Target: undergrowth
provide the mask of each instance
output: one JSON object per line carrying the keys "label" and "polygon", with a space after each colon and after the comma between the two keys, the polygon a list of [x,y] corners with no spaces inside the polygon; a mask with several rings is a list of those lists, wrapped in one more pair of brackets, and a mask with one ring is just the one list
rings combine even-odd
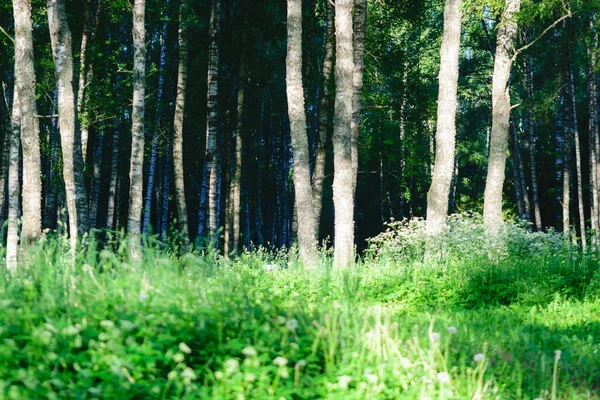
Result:
{"label": "undergrowth", "polygon": [[[600,273],[596,253],[582,254],[576,248],[551,234],[531,234],[517,224],[508,228],[514,230],[501,246],[485,247],[476,222],[462,220],[458,224],[473,224],[470,234],[466,227],[446,237],[454,241],[434,263],[426,262],[418,245],[406,246],[388,232],[388,239],[376,238],[375,244],[355,268],[342,271],[331,269],[330,253],[323,252],[323,265],[314,271],[301,269],[294,252],[272,252],[258,248],[227,260],[213,253],[195,251],[180,255],[149,240],[141,263],[129,261],[125,238],[111,238],[100,249],[92,241],[80,250],[73,270],[65,239],[49,239],[22,253],[18,274],[0,280],[0,399],[208,399],[501,399],[596,399],[600,390]],[[413,232],[411,240],[418,244],[420,232]]]}

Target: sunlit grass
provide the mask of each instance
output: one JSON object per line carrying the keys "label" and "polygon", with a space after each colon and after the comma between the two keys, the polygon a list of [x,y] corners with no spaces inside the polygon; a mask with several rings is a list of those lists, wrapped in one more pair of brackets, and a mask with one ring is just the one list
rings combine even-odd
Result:
{"label": "sunlit grass", "polygon": [[489,254],[446,258],[437,266],[425,265],[418,259],[395,262],[385,257],[373,258],[349,271],[333,271],[327,254],[323,254],[323,267],[306,272],[297,265],[296,257],[259,250],[228,260],[200,253],[177,256],[147,247],[142,265],[129,262],[125,245],[117,241],[107,248],[82,250],[74,271],[65,244],[55,239],[28,251],[16,276],[0,280],[0,399],[132,398],[299,399],[498,399],[596,399],[600,388],[600,275],[595,255],[584,256],[571,249],[551,254],[547,252],[490,258]]}

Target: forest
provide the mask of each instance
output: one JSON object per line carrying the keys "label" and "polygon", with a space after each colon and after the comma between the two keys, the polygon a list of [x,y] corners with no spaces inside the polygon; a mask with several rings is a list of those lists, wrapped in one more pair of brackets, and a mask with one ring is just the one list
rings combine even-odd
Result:
{"label": "forest", "polygon": [[600,399],[600,2],[585,0],[1,0],[0,13],[0,400],[9,399],[474,399]]}

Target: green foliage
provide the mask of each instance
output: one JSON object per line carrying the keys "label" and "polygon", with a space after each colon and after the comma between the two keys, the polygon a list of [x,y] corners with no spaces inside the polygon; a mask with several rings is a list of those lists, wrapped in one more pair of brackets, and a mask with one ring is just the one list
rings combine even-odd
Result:
{"label": "green foliage", "polygon": [[[578,398],[592,392],[599,377],[598,326],[594,319],[599,312],[600,278],[596,255],[583,256],[571,247],[560,247],[554,234],[533,236],[514,223],[510,249],[498,258],[468,253],[483,243],[478,226],[479,218],[453,217],[450,230],[454,237],[441,264],[423,265],[415,252],[421,237],[419,220],[396,225],[398,231],[409,230],[386,240],[385,254],[381,251],[350,271],[331,270],[328,252],[320,269],[309,271],[298,268],[295,252],[273,254],[260,248],[230,260],[215,258],[215,254],[189,253],[178,258],[147,241],[143,262],[137,265],[129,261],[126,239],[112,236],[104,247],[98,249],[93,239],[77,256],[76,268],[72,269],[66,238],[50,239],[24,253],[18,274],[0,282],[0,399],[120,398],[197,398],[234,399],[245,398],[330,399],[377,398],[529,398],[549,396]],[[404,251],[392,253],[394,243]]]}

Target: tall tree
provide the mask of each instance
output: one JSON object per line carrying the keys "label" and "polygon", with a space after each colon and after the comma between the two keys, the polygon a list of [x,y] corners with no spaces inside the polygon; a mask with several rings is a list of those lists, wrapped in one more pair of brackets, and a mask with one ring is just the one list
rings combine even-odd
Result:
{"label": "tall tree", "polygon": [[352,183],[354,194],[356,191],[357,177],[359,165],[358,156],[358,139],[360,126],[361,110],[361,101],[363,86],[364,58],[367,5],[367,0],[354,0],[353,31],[353,60],[354,64],[353,77],[352,112],[351,129],[352,133],[351,142],[353,182]]}
{"label": "tall tree", "polygon": [[514,43],[518,27],[516,15],[520,11],[521,0],[505,0],[505,7],[498,30],[492,84],[492,125],[488,163],[488,167],[484,197],[484,223],[488,232],[493,232],[499,230],[503,223],[502,210],[502,193],[505,175],[506,155],[508,143],[509,125],[511,109],[509,80],[512,63],[512,54],[514,50]]}
{"label": "tall tree", "polygon": [[186,100],[186,93],[188,62],[187,13],[188,11],[187,0],[181,0],[179,19],[179,48],[177,88],[173,128],[173,163],[177,216],[182,235],[188,241],[188,215],[185,190],[183,148],[183,124],[185,112]]}
{"label": "tall tree", "polygon": [[218,177],[217,131],[218,119],[217,109],[218,91],[219,65],[219,44],[218,40],[220,21],[220,0],[213,0],[211,8],[209,34],[209,52],[207,86],[207,116],[206,139],[206,151],[205,155],[206,169],[205,179],[206,179],[208,199],[208,222],[209,234],[211,246],[216,246],[217,219]]}
{"label": "tall tree", "polygon": [[13,101],[13,106],[11,122],[11,131],[6,133],[10,138],[10,148],[8,178],[8,226],[6,256],[6,264],[7,268],[10,272],[14,272],[17,268],[18,264],[18,253],[19,239],[18,235],[19,199],[20,194],[19,175],[19,163],[20,141],[19,135],[21,127],[20,94],[17,83],[15,86]]}
{"label": "tall tree", "polygon": [[36,80],[34,68],[34,58],[32,32],[31,7],[31,0],[13,0],[13,12],[15,24],[15,52],[16,90],[19,98],[20,128],[23,170],[23,188],[22,195],[25,200],[23,204],[21,242],[25,243],[35,240],[41,234],[41,204],[42,196],[41,163],[39,131],[36,100]]}
{"label": "tall tree", "polygon": [[427,230],[432,239],[443,231],[447,217],[450,191],[454,169],[456,133],[456,114],[458,103],[457,97],[458,87],[459,63],[461,24],[461,0],[446,0],[444,15],[444,30],[440,52],[439,90],[437,116],[436,148],[432,182],[427,198]]}
{"label": "tall tree", "polygon": [[73,80],[74,76],[71,33],[67,21],[64,0],[47,0],[48,22],[50,33],[58,93],[58,109],[63,165],[63,172],[69,217],[69,231],[72,249],[74,252],[77,242],[77,237],[89,231],[88,218],[88,205],[83,170],[83,162],[81,142],[81,135],[77,119]]}
{"label": "tall tree", "polygon": [[295,202],[298,218],[302,222],[298,227],[298,240],[300,257],[305,267],[313,267],[315,263],[316,250],[315,243],[316,220],[313,207],[313,196],[310,171],[310,163],[303,84],[302,79],[302,0],[287,0],[287,29],[288,33],[286,67],[286,82],[288,111],[290,126],[291,141],[294,157],[294,178]]}
{"label": "tall tree", "polygon": [[334,254],[334,265],[339,268],[344,268],[354,264],[354,201],[352,147],[352,134],[351,123],[352,119],[353,77],[354,70],[353,51],[353,35],[352,14],[353,0],[337,0],[335,9],[336,51],[335,74],[336,92],[335,96],[333,144],[334,156],[334,174],[333,193],[335,221],[334,234],[335,247]]}
{"label": "tall tree", "polygon": [[527,135],[528,145],[530,160],[530,166],[531,184],[534,215],[534,223],[537,231],[542,231],[543,227],[541,219],[541,215],[538,184],[537,171],[536,136],[534,120],[533,105],[534,94],[533,81],[532,61],[530,56],[525,56],[525,76],[526,90],[528,98],[527,115],[524,121],[526,121],[525,128]]}
{"label": "tall tree", "polygon": [[134,260],[141,258],[140,246],[141,220],[143,197],[144,130],[145,92],[145,82],[146,78],[145,69],[146,59],[145,36],[145,0],[135,0],[133,10],[133,36],[134,58],[133,83],[132,139],[131,158],[129,175],[130,179],[129,207],[127,228],[131,242],[131,254]]}

